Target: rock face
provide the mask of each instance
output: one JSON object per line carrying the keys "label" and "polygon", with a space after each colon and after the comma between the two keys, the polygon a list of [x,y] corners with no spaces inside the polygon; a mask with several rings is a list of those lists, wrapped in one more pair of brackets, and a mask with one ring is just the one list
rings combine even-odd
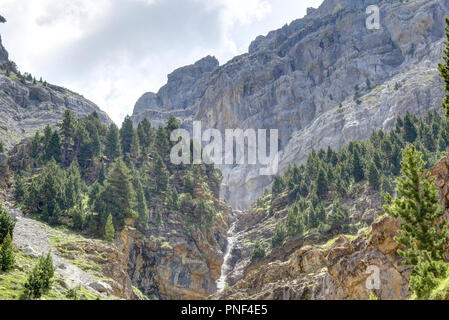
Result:
{"label": "rock face", "polygon": [[[11,72],[8,76],[3,68],[0,72],[0,140],[4,145],[7,150],[9,150],[24,138],[31,136],[39,129],[41,129],[47,125],[53,126],[60,121],[65,110],[70,110],[76,118],[80,118],[84,117],[96,111],[100,118],[104,123],[109,124],[112,122],[106,113],[102,111],[93,103],[79,95],[67,89],[53,85],[39,82],[34,83],[26,80],[19,80],[17,74]],[[1,37],[0,39],[0,65],[8,61],[8,54],[1,44]]]}
{"label": "rock face", "polygon": [[[398,223],[390,217],[384,217],[373,223],[371,234],[362,236],[352,241],[343,236],[338,237],[332,245],[319,247],[305,246],[298,249],[292,254],[274,260],[268,263],[262,263],[249,267],[245,272],[245,278],[233,287],[214,297],[221,299],[261,299],[294,300],[368,300],[372,294],[383,300],[402,300],[408,298],[410,294],[407,288],[410,271],[409,267],[402,265],[400,257],[395,253],[398,247],[397,243],[393,238],[397,235]],[[377,289],[369,286],[370,277],[374,269],[379,272],[380,285]]]}
{"label": "rock face", "polygon": [[[172,114],[183,122],[183,127],[190,128],[192,120],[201,120],[205,128],[279,129],[281,170],[293,161],[301,162],[312,149],[330,146],[337,148],[348,143],[352,139],[367,139],[373,129],[389,129],[395,117],[409,110],[418,114],[440,106],[442,95],[441,86],[436,66],[441,56],[444,20],[449,10],[449,0],[428,0],[403,3],[381,0],[325,0],[319,9],[309,11],[307,16],[267,35],[258,37],[250,46],[248,53],[234,58],[222,67],[212,58],[206,58],[194,65],[177,70],[169,77],[168,82],[157,94],[147,93],[136,103],[133,118],[136,123],[146,117],[156,125]],[[225,187],[222,194],[234,208],[247,208],[271,182],[271,177],[258,176],[258,166],[222,167]],[[368,30],[365,25],[367,5],[379,5],[381,16],[381,30]]]}
{"label": "rock face", "polygon": [[[367,300],[373,295],[382,300],[401,300],[410,298],[408,284],[410,273],[410,267],[403,265],[397,252],[399,245],[395,239],[400,226],[398,221],[385,215],[376,219],[369,229],[360,234],[352,241],[345,236],[341,235],[324,245],[319,245],[316,238],[312,235],[291,240],[282,247],[273,251],[266,257],[259,262],[247,265],[241,268],[241,279],[235,285],[221,293],[213,295],[211,299],[269,299],[282,300],[289,299],[296,300],[300,299],[321,300]],[[441,205],[447,209],[449,204],[449,155],[447,155],[437,164],[430,171],[440,192]],[[379,275],[379,286],[374,286],[371,281],[375,275]],[[445,258],[449,259],[449,247]],[[445,219],[449,217],[448,212]]]}
{"label": "rock face", "polygon": [[230,214],[229,208],[223,207],[222,216],[216,218],[208,229],[188,228],[182,218],[182,213],[174,213],[169,222],[161,226],[155,225],[150,225],[150,229],[147,233],[149,237],[144,240],[140,234],[131,228],[127,228],[121,232],[118,241],[127,258],[123,269],[128,275],[133,285],[146,295],[152,299],[175,300],[195,300],[204,299],[216,291],[216,282],[220,276],[228,226],[227,218]]}

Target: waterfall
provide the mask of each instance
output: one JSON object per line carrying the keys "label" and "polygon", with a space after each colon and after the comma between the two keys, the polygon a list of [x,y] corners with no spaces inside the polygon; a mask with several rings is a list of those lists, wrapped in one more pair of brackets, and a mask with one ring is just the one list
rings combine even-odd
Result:
{"label": "waterfall", "polygon": [[217,287],[217,292],[221,292],[225,289],[227,282],[227,278],[228,274],[232,271],[231,268],[230,261],[232,256],[231,254],[237,240],[237,236],[235,233],[235,229],[238,221],[237,216],[235,220],[231,225],[231,227],[228,232],[227,239],[227,246],[225,252],[223,264],[221,270],[221,274],[220,278],[216,281]]}

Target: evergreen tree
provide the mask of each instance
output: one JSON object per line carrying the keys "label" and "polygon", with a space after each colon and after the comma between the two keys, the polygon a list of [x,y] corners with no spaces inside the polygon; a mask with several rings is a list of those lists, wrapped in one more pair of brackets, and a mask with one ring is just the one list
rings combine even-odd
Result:
{"label": "evergreen tree", "polygon": [[0,267],[1,271],[6,272],[8,272],[12,270],[14,266],[15,262],[14,253],[12,245],[12,239],[9,233],[8,233],[4,239],[2,245],[1,243],[0,252]]}
{"label": "evergreen tree", "polygon": [[328,193],[328,181],[326,175],[326,174],[323,168],[320,168],[316,184],[317,188],[317,195],[321,197]]}
{"label": "evergreen tree", "polygon": [[190,173],[185,176],[184,181],[183,192],[186,193],[190,194],[192,197],[194,194],[194,182],[193,177]]}
{"label": "evergreen tree", "polygon": [[[442,261],[448,238],[448,230],[445,220],[440,221],[444,213],[442,208],[439,204],[439,195],[434,183],[434,179],[430,178],[430,173],[425,171],[424,166],[423,155],[412,145],[408,145],[404,151],[401,171],[402,177],[397,180],[398,195],[394,200],[388,193],[386,197],[387,203],[384,207],[385,211],[393,217],[401,219],[401,229],[397,240],[404,248],[397,251],[405,259],[403,263],[414,266],[411,277],[410,286],[414,293],[420,298],[425,298],[426,291],[420,286],[426,283],[433,283],[434,279],[444,275],[445,270],[434,267]],[[428,279],[415,279],[423,276],[427,273]]]}
{"label": "evergreen tree", "polygon": [[104,180],[105,182],[106,176],[105,167],[103,163],[102,162],[100,171],[99,173],[98,182],[100,185],[104,185]]}
{"label": "evergreen tree", "polygon": [[29,298],[39,298],[50,291],[52,284],[52,280],[54,276],[54,268],[52,260],[49,252],[46,256],[42,255],[39,259],[36,265],[32,271],[29,275],[27,280],[24,286],[25,288],[25,295]]}
{"label": "evergreen tree", "polygon": [[3,208],[0,203],[0,243],[3,243],[4,240],[8,234],[9,234],[12,238],[15,225],[15,223],[12,219]]}
{"label": "evergreen tree", "polygon": [[445,48],[443,52],[443,57],[444,63],[439,63],[438,67],[440,74],[440,75],[444,82],[444,89],[446,94],[445,95],[444,100],[442,104],[446,117],[446,118],[449,122],[449,18],[446,18],[446,25],[445,29],[446,35],[446,41],[444,42]]}
{"label": "evergreen tree", "polygon": [[170,153],[170,142],[169,137],[167,133],[167,130],[163,127],[159,127],[156,132],[156,135],[153,148],[155,152],[157,152],[163,159],[167,159]]}
{"label": "evergreen tree", "polygon": [[55,131],[52,134],[48,143],[46,146],[45,153],[45,159],[48,161],[52,159],[53,158],[56,162],[60,163],[61,161],[61,146],[59,134]]}
{"label": "evergreen tree", "polygon": [[2,142],[0,142],[0,153],[3,153],[4,151],[4,147]]}
{"label": "evergreen tree", "polygon": [[416,139],[418,134],[417,135],[417,130],[414,123],[413,122],[410,113],[407,113],[404,119],[404,137],[405,141],[411,143],[415,142]]}
{"label": "evergreen tree", "polygon": [[286,230],[285,229],[281,223],[278,223],[276,227],[275,232],[272,238],[272,248],[274,249],[282,246],[283,243],[285,239],[286,234]]}
{"label": "evergreen tree", "polygon": [[115,226],[122,227],[125,225],[125,218],[136,218],[138,214],[134,211],[135,193],[131,180],[131,176],[129,170],[125,165],[122,160],[119,159],[114,163],[105,183],[105,188],[101,196],[101,200],[98,204],[97,208],[97,212],[101,213],[104,219],[103,226],[105,226],[107,215],[111,214]]}
{"label": "evergreen tree", "polygon": [[110,242],[111,242],[114,240],[115,236],[115,231],[111,215],[108,215],[106,221],[104,233],[104,237],[105,241]]}
{"label": "evergreen tree", "polygon": [[362,164],[360,158],[359,152],[356,150],[354,150],[354,152],[352,162],[352,170],[354,179],[356,183],[361,182],[365,177],[365,176]]}
{"label": "evergreen tree", "polygon": [[111,161],[115,161],[120,155],[120,140],[119,131],[118,127],[114,124],[111,124],[108,129],[106,138],[105,147],[105,154],[107,158]]}
{"label": "evergreen tree", "polygon": [[283,192],[285,191],[285,184],[281,176],[280,175],[276,175],[274,178],[273,184],[272,187],[272,194],[275,196],[279,195]]}
{"label": "evergreen tree", "polygon": [[160,155],[156,153],[154,157],[154,161],[153,165],[152,174],[154,180],[155,186],[155,191],[160,195],[166,191],[168,190],[169,177],[169,173],[166,166]]}
{"label": "evergreen tree", "polygon": [[265,250],[259,240],[255,245],[251,254],[251,262],[255,262],[264,258],[266,254]]}
{"label": "evergreen tree", "polygon": [[74,140],[76,121],[72,114],[70,110],[66,110],[64,113],[62,122],[59,126],[62,138],[63,152],[62,150],[63,160],[65,164],[72,160],[71,157],[70,150],[72,147]]}
{"label": "evergreen tree", "polygon": [[133,150],[133,143],[135,143],[136,139],[132,121],[130,117],[128,116],[127,116],[124,121],[120,130],[120,135],[121,147],[123,154],[131,154]]}
{"label": "evergreen tree", "polygon": [[376,191],[380,189],[380,178],[379,173],[374,163],[370,163],[369,167],[368,168],[368,180],[371,187]]}
{"label": "evergreen tree", "polygon": [[136,210],[138,214],[138,217],[136,221],[136,227],[140,232],[144,233],[148,230],[149,212],[147,205],[147,203],[142,185],[138,179],[135,180],[134,186],[136,191],[137,205]]}

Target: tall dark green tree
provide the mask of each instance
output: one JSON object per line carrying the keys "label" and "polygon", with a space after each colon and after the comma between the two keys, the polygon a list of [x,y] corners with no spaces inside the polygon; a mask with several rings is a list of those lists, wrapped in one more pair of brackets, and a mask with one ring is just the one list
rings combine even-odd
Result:
{"label": "tall dark green tree", "polygon": [[107,216],[111,213],[114,223],[114,225],[120,228],[124,226],[126,218],[136,218],[138,214],[134,211],[135,205],[135,191],[132,184],[130,171],[120,158],[114,164],[108,175],[107,179],[105,183],[105,188],[100,196],[101,200],[96,208],[103,218],[101,225],[105,225]]}
{"label": "tall dark green tree", "polygon": [[13,236],[14,226],[15,228],[15,223],[13,220],[3,208],[0,203],[0,243],[4,243],[3,242],[7,235]]}
{"label": "tall dark green tree", "polygon": [[408,145],[404,151],[401,172],[402,176],[397,181],[398,196],[394,199],[387,193],[386,199],[387,203],[384,207],[385,211],[393,217],[401,219],[401,228],[397,240],[404,248],[397,251],[404,259],[404,264],[415,266],[411,275],[410,287],[419,298],[426,298],[430,293],[429,288],[437,284],[435,279],[444,276],[446,269],[440,267],[448,240],[448,229],[445,220],[441,219],[444,213],[442,208],[439,204],[439,196],[433,178],[430,178],[430,173],[425,171],[424,166],[423,155],[412,145]]}
{"label": "tall dark green tree", "polygon": [[13,269],[15,264],[15,260],[13,248],[12,243],[12,239],[9,233],[8,233],[0,247],[0,270],[4,272],[8,272],[12,270]]}
{"label": "tall dark green tree", "polygon": [[357,149],[355,149],[353,154],[352,163],[352,170],[354,179],[356,183],[361,182],[365,177],[364,171],[360,157],[359,153]]}
{"label": "tall dark green tree", "polygon": [[105,147],[105,154],[107,158],[111,161],[115,161],[120,155],[121,151],[120,150],[120,138],[119,131],[118,127],[114,124],[111,124],[108,129],[106,138]]}
{"label": "tall dark green tree", "polygon": [[61,143],[59,134],[55,130],[52,134],[48,143],[46,146],[45,153],[45,158],[47,161],[52,159],[53,158],[56,162],[60,163],[61,161]]}
{"label": "tall dark green tree", "polygon": [[318,173],[317,181],[316,183],[318,197],[319,196],[321,197],[328,193],[329,188],[328,187],[328,182],[326,174],[323,168],[320,168],[319,172]]}
{"label": "tall dark green tree", "polygon": [[440,75],[444,82],[444,86],[445,94],[444,100],[442,104],[444,112],[445,112],[446,118],[449,122],[449,18],[446,18],[446,25],[445,29],[446,35],[446,40],[444,43],[445,47],[443,53],[443,57],[444,63],[439,63],[438,67],[440,74]]}
{"label": "tall dark green tree", "polygon": [[370,185],[374,190],[378,191],[380,188],[380,183],[381,183],[380,179],[380,175],[378,170],[377,169],[376,165],[372,162],[368,167],[368,180]]}
{"label": "tall dark green tree", "polygon": [[154,161],[152,171],[152,179],[155,185],[155,191],[159,194],[161,194],[168,190],[169,177],[169,173],[165,164],[161,157],[157,152],[154,157]]}
{"label": "tall dark green tree", "polygon": [[120,135],[121,147],[123,154],[131,154],[132,150],[133,144],[135,141],[135,133],[132,120],[128,115],[124,120],[122,124],[122,126],[120,130]]}
{"label": "tall dark green tree", "polygon": [[134,183],[134,187],[136,191],[136,196],[137,202],[136,211],[138,215],[138,216],[136,220],[136,227],[140,232],[145,233],[148,229],[149,214],[149,210],[147,206],[147,203],[143,188],[141,182],[137,179],[135,179]]}

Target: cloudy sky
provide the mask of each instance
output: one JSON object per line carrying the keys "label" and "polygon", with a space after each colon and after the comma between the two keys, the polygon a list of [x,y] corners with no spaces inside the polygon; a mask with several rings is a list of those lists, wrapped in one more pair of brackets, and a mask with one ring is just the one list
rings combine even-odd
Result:
{"label": "cloudy sky", "polygon": [[49,82],[66,87],[83,95],[93,101],[109,114],[114,121],[120,122],[126,114],[131,114],[135,103],[142,94],[149,91],[157,92],[160,87],[166,83],[168,73],[179,67],[193,63],[207,55],[215,55],[222,65],[234,56],[245,52],[253,39],[305,15],[307,7],[318,7],[323,0],[94,0],[0,0],[0,13],[9,21],[0,27],[3,43],[10,54],[10,59],[16,62],[22,72],[29,72],[37,78],[42,77]]}

